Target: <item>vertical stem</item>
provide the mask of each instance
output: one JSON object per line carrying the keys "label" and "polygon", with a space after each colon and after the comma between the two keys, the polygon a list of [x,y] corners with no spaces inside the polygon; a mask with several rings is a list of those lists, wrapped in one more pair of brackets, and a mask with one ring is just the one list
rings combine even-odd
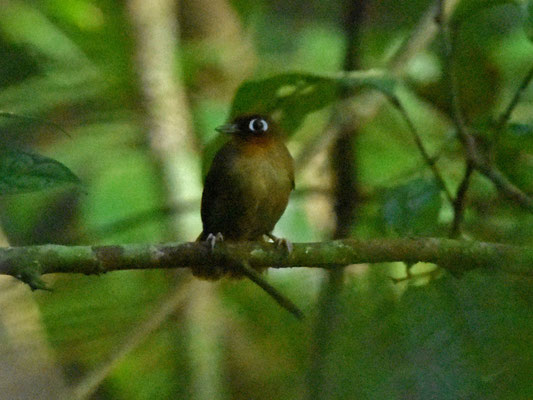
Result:
{"label": "vertical stem", "polygon": [[459,237],[461,230],[461,224],[463,220],[467,190],[468,190],[471,175],[474,170],[474,166],[471,162],[467,161],[465,172],[463,179],[457,191],[457,193],[453,203],[454,214],[454,218],[450,234],[450,238],[455,238]]}
{"label": "vertical stem", "polygon": [[473,137],[468,133],[468,126],[463,114],[460,103],[459,94],[459,83],[457,79],[455,54],[456,50],[457,38],[459,30],[459,26],[455,25],[451,28],[448,22],[446,10],[447,2],[444,0],[439,0],[439,12],[437,17],[444,46],[444,55],[445,61],[444,70],[451,98],[451,112],[453,121],[457,131],[457,137],[462,144],[467,154],[467,158],[472,159],[478,157],[478,155]]}
{"label": "vertical stem", "polygon": [[[181,67],[176,56],[179,49],[178,25],[176,0],[129,0],[127,4],[130,12],[131,22],[136,33],[136,48],[137,69],[142,82],[141,90],[144,97],[148,117],[149,141],[153,156],[161,168],[166,186],[168,204],[180,204],[187,201],[200,198],[201,191],[200,166],[191,129],[188,103],[184,86],[181,79]],[[220,358],[210,350],[220,348],[220,337],[214,329],[206,329],[206,320],[215,327],[220,320],[216,307],[214,285],[200,285],[201,290],[190,291],[192,310],[187,316],[187,322],[192,333],[189,344],[193,379],[191,397],[195,399],[217,399],[223,397],[221,390],[223,386]],[[175,240],[180,232],[194,232],[200,229],[198,214],[188,216],[176,213],[172,222]],[[207,299],[213,300],[212,304],[206,304]]]}
{"label": "vertical stem", "polygon": [[223,348],[221,344],[223,329],[222,318],[216,316],[220,313],[217,294],[213,289],[213,283],[196,279],[191,282],[191,287],[189,291],[189,301],[186,322],[188,327],[189,357],[191,373],[191,400],[220,400],[228,397],[225,388],[222,366]]}
{"label": "vertical stem", "polygon": [[[356,156],[353,144],[357,137],[357,133],[352,126],[342,125],[340,126],[341,131],[333,145],[331,153],[331,166],[333,174],[334,185],[333,189],[335,222],[335,227],[333,235],[333,239],[345,238],[350,235],[350,231],[355,221],[357,204],[360,197],[360,193],[356,171]],[[344,112],[339,110],[337,113],[341,114]]]}
{"label": "vertical stem", "polygon": [[460,235],[460,229],[464,214],[465,200],[470,181],[471,175],[475,168],[476,160],[479,159],[474,139],[468,131],[468,127],[461,108],[459,98],[459,90],[456,71],[455,72],[456,63],[455,56],[458,31],[458,26],[450,27],[446,10],[447,5],[445,0],[439,0],[439,6],[438,21],[444,44],[445,54],[445,66],[444,70],[447,71],[447,77],[451,98],[452,116],[457,132],[457,137],[464,147],[467,164],[464,177],[459,187],[453,203],[454,213],[454,218],[450,233],[450,237],[455,238]]}
{"label": "vertical stem", "polygon": [[[333,177],[333,195],[335,218],[335,229],[332,237],[336,239],[348,236],[355,221],[357,204],[360,197],[359,188],[356,172],[357,162],[353,144],[357,136],[356,128],[357,124],[349,108],[340,105],[334,112],[331,123],[340,130],[332,147],[330,159]],[[344,269],[340,268],[329,272],[323,285],[319,303],[319,309],[314,329],[313,341],[311,349],[311,358],[308,376],[308,399],[328,399],[335,391],[334,384],[328,375],[328,355],[331,345],[331,339],[335,337],[334,327],[336,326],[335,320],[338,314],[338,298],[343,286]],[[357,51],[359,47],[360,28],[364,18],[365,9],[367,4],[366,0],[348,0],[345,4],[345,12],[343,20],[343,25],[346,41],[346,50],[343,68],[346,71],[357,69],[358,65]]]}
{"label": "vertical stem", "polygon": [[[356,173],[356,156],[353,145],[357,135],[355,122],[351,110],[347,107],[338,106],[334,112],[332,122],[339,126],[340,131],[332,147],[331,158],[331,165],[334,176],[334,194],[335,230],[333,234],[334,239],[342,238],[348,236],[355,219],[356,204],[360,196]],[[344,57],[343,66],[344,71],[356,70],[359,66],[358,55],[360,28],[363,21],[366,4],[366,0],[347,0],[345,7],[345,12],[343,20],[343,26],[346,44],[346,52]],[[341,93],[339,97],[344,98],[351,93]],[[349,88],[343,91],[348,92]]]}
{"label": "vertical stem", "polygon": [[[175,0],[156,0],[148,2],[141,0],[129,0],[127,4],[136,37],[136,63],[141,82],[141,90],[147,115],[148,139],[152,153],[157,163],[161,168],[166,187],[168,204],[178,204],[189,199],[197,199],[200,195],[200,171],[191,130],[189,110],[185,89],[180,78],[180,65],[176,56],[179,45],[176,4]],[[197,231],[198,221],[185,220],[183,215],[176,214],[173,224],[174,237],[178,231]]]}
{"label": "vertical stem", "polygon": [[310,363],[308,374],[308,389],[307,398],[311,400],[316,399],[327,399],[332,397],[334,390],[332,379],[329,373],[328,356],[334,335],[334,328],[336,324],[338,296],[342,288],[343,278],[343,273],[342,269],[335,269],[327,273],[326,279],[322,286],[321,293],[318,304],[318,312],[317,319],[315,323],[311,347]]}

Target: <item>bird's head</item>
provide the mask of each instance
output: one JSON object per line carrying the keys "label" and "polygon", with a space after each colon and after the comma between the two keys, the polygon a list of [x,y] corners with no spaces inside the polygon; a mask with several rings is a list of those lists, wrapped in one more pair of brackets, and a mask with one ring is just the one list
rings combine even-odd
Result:
{"label": "bird's head", "polygon": [[274,126],[270,119],[263,115],[254,114],[250,115],[238,116],[229,123],[216,128],[217,131],[236,135],[245,139],[248,138],[257,138],[271,136],[274,132]]}

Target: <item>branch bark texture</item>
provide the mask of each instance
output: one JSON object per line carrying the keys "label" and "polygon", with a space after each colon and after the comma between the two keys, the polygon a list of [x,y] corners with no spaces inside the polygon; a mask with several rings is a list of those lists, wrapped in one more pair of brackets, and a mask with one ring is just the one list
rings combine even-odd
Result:
{"label": "branch bark texture", "polygon": [[533,247],[523,247],[492,243],[437,238],[405,239],[386,239],[364,240],[349,239],[314,243],[296,243],[291,254],[269,243],[256,242],[220,243],[213,251],[203,243],[136,244],[105,246],[77,246],[49,245],[0,248],[0,274],[11,275],[28,283],[35,288],[39,288],[38,280],[41,274],[56,273],[70,273],[99,274],[112,271],[134,269],[180,268],[215,265],[231,267],[235,259],[245,260],[253,267],[269,267],[279,268],[306,267],[336,269],[350,264],[391,262],[400,261],[409,263],[424,262],[434,263],[457,273],[477,268],[533,276]]}

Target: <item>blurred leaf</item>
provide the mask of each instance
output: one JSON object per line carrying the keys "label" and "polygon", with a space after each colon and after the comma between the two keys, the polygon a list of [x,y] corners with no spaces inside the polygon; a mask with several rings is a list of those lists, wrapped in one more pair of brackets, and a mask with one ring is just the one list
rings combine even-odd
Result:
{"label": "blurred leaf", "polygon": [[307,114],[325,107],[339,99],[341,90],[346,89],[351,90],[363,87],[370,87],[380,91],[387,95],[392,97],[397,83],[396,79],[382,71],[370,70],[336,74],[287,73],[265,79],[246,82],[240,86],[233,101],[231,115],[232,117],[248,113],[258,113],[269,114],[280,113],[279,123],[287,133],[291,133],[298,128]]}
{"label": "blurred leaf", "polygon": [[20,83],[4,89],[0,92],[0,109],[24,115],[35,115],[39,113],[48,111],[56,107],[90,101],[104,94],[109,84],[91,68],[73,68],[64,70],[59,70],[27,79]]}
{"label": "blurred leaf", "polygon": [[458,24],[462,23],[467,19],[471,17],[475,14],[483,10],[488,8],[508,4],[523,5],[528,1],[524,0],[463,0],[459,2],[450,19],[451,23]]}
{"label": "blurred leaf", "polygon": [[[482,124],[490,122],[493,116],[504,87],[504,73],[492,55],[493,51],[489,43],[483,41],[478,32],[486,28],[485,21],[476,20],[475,23],[469,23],[469,29],[464,29],[459,37],[455,51],[455,78],[457,82],[457,95],[463,113],[470,124]],[[415,89],[421,97],[427,99],[438,108],[449,114],[451,113],[451,95],[445,79],[433,80],[415,85]]]}
{"label": "blurred leaf", "polygon": [[417,234],[428,234],[432,233],[437,225],[438,217],[441,206],[441,202],[440,189],[434,180],[423,179],[419,178],[402,185],[389,189],[385,195],[385,199],[382,211],[384,221],[387,226],[391,228],[397,233],[402,235]]}
{"label": "blurred leaf", "polygon": [[0,63],[0,87],[8,86],[14,83],[19,82],[38,72],[40,67],[37,62],[37,60],[28,53],[23,46],[18,45],[6,42],[1,36],[0,39],[0,60],[3,60]]}
{"label": "blurred leaf", "polygon": [[524,24],[524,30],[526,34],[526,35],[530,41],[533,41],[533,2],[530,0],[526,2],[525,1],[524,8],[525,19]]}
{"label": "blurred leaf", "polygon": [[[20,44],[25,44],[31,47],[42,55],[51,60],[60,61],[64,62],[68,65],[90,65],[90,61],[72,40],[54,23],[36,7],[21,1],[11,1],[3,4],[0,8],[0,31],[15,43]],[[43,58],[42,62],[47,60]]]}
{"label": "blurred leaf", "polygon": [[57,129],[62,132],[69,136],[68,132],[67,132],[59,125],[49,121],[47,121],[41,118],[23,115],[10,112],[2,111],[0,111],[0,118],[9,118],[18,119],[36,122],[39,122],[44,125],[47,125],[53,128]]}
{"label": "blurred leaf", "polygon": [[71,0],[67,1],[61,0],[48,0],[46,6],[47,6],[46,10],[50,12],[52,15],[61,20],[69,23],[84,31],[93,31],[101,27],[105,20],[103,13],[100,7],[90,0]]}
{"label": "blurred leaf", "polygon": [[[323,73],[337,71],[341,70],[344,57],[345,45],[345,40],[342,34],[335,25],[312,25],[302,29],[297,27],[296,37],[288,37],[289,43],[297,42],[296,52],[292,59],[293,64],[290,69],[296,70],[313,71],[313,73]],[[334,12],[333,11],[330,4],[330,12]],[[265,39],[270,41],[270,38]]]}
{"label": "blurred leaf", "polygon": [[507,129],[504,133],[503,138],[506,143],[513,144],[518,148],[527,151],[533,150],[533,127],[527,124],[511,123],[507,128]]}
{"label": "blurred leaf", "polygon": [[529,191],[533,186],[533,162],[530,160],[533,153],[533,127],[528,124],[509,124],[501,136],[497,150],[496,161],[500,169],[516,184],[524,190]]}
{"label": "blurred leaf", "polygon": [[80,180],[67,167],[55,160],[36,154],[28,153],[20,150],[10,149],[4,149],[0,151],[0,195],[15,194],[42,190],[69,183],[79,184]]}

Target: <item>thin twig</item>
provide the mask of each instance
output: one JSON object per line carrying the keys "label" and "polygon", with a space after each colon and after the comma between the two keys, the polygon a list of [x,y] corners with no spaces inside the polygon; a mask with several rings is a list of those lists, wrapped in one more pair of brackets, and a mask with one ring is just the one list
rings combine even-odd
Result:
{"label": "thin twig", "polygon": [[457,40],[457,27],[453,30],[451,30],[446,20],[444,8],[445,0],[439,0],[440,5],[437,18],[443,38],[445,54],[445,64],[444,69],[448,82],[451,98],[451,102],[452,118],[457,129],[458,137],[469,152],[473,141],[468,132],[468,128],[461,109],[459,101],[459,91],[457,77],[455,70],[455,44]]}
{"label": "thin twig", "polygon": [[498,134],[504,126],[509,120],[524,91],[529,85],[529,84],[533,78],[533,64],[524,78],[514,94],[514,95],[507,107],[498,119],[496,126],[497,127],[496,134]]}
{"label": "thin twig", "polygon": [[453,204],[454,200],[452,195],[445,182],[436,164],[437,158],[430,155],[425,147],[419,134],[416,128],[411,120],[408,115],[405,109],[397,99],[392,99],[393,103],[396,107],[406,122],[416,144],[426,164],[431,170],[434,176],[437,183],[441,189],[445,194],[449,202]]}
{"label": "thin twig", "polygon": [[240,271],[272,297],[280,306],[288,311],[298,319],[301,320],[305,317],[302,311],[287,297],[280,292],[273,286],[265,280],[263,276],[250,266],[247,260],[235,261],[235,266]]}
{"label": "thin twig", "polygon": [[524,209],[532,213],[533,213],[533,198],[525,193],[515,185],[500,171],[494,167],[482,162],[476,162],[472,160],[477,171],[478,171],[488,178],[505,197],[515,202]]}
{"label": "thin twig", "polygon": [[509,121],[512,113],[516,107],[523,93],[530,83],[533,78],[533,64],[527,73],[521,83],[516,90],[511,100],[506,108],[497,120],[494,131],[493,139],[490,145],[490,149],[496,149],[499,143],[502,134],[505,127]]}
{"label": "thin twig", "polygon": [[[439,1],[437,1],[430,6],[420,19],[411,34],[392,56],[387,64],[387,70],[397,76],[401,76],[404,72],[406,65],[418,54],[432,42],[437,30],[435,26],[436,11]],[[331,129],[312,139],[309,143],[305,145],[296,158],[295,162],[298,170],[305,169],[308,164],[314,160],[317,153],[324,149],[328,148],[336,136],[337,130]],[[369,92],[365,91],[354,98],[352,102],[355,106],[352,108],[367,110],[357,123],[359,126],[363,126],[377,114],[385,102],[385,98],[373,92]]]}
{"label": "thin twig", "polygon": [[449,27],[445,14],[445,0],[439,0],[439,10],[437,18],[443,39],[445,54],[445,63],[444,68],[445,74],[445,78],[448,82],[451,98],[451,104],[452,118],[457,132],[458,138],[463,145],[467,153],[467,157],[471,159],[475,165],[480,158],[476,147],[474,139],[469,133],[467,124],[462,112],[459,100],[459,86],[455,69],[456,60],[455,59],[455,50],[459,26],[455,26],[453,30]]}
{"label": "thin twig", "polygon": [[459,102],[457,75],[455,72],[455,45],[459,27],[457,24],[452,30],[445,19],[444,12],[444,0],[439,0],[439,10],[437,18],[442,34],[444,42],[446,64],[444,70],[447,72],[452,105],[452,117],[457,133],[457,137],[463,146],[467,160],[471,163],[473,168],[488,178],[504,196],[514,201],[527,211],[533,212],[533,198],[529,196],[512,183],[505,175],[494,166],[489,164],[488,159],[479,149],[473,136],[469,133],[469,129],[463,116]]}
{"label": "thin twig", "polygon": [[25,115],[11,112],[7,111],[0,111],[0,117],[10,118],[21,119],[29,121],[40,122],[46,125],[54,128],[64,133],[67,137],[71,138],[71,135],[63,128],[58,124],[47,120],[42,118]]}

